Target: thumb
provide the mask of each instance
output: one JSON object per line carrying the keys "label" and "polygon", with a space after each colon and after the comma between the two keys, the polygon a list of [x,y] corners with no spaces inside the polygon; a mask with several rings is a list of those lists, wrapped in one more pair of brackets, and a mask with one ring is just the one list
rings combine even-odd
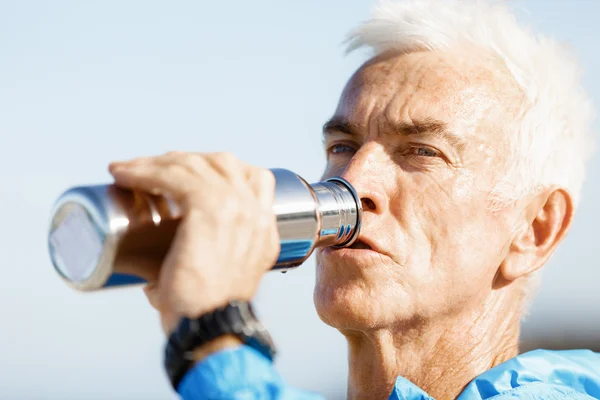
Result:
{"label": "thumb", "polygon": [[167,336],[174,330],[178,323],[179,317],[165,306],[162,300],[161,292],[159,291],[157,282],[151,282],[146,285],[143,290],[151,306],[160,313],[160,320],[162,329]]}
{"label": "thumb", "polygon": [[160,311],[160,293],[158,290],[158,286],[157,282],[149,282],[143,289],[145,294],[150,305],[157,310]]}

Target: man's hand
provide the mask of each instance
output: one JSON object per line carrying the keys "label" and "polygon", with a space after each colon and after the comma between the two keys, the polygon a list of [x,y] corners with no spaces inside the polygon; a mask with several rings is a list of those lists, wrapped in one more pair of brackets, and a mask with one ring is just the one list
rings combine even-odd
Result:
{"label": "man's hand", "polygon": [[173,242],[163,264],[157,281],[149,283],[145,290],[151,304],[160,312],[163,328],[168,335],[173,330],[181,317],[193,318],[224,305],[232,299],[251,300],[257,290],[261,277],[275,262],[280,249],[275,215],[272,210],[275,180],[270,171],[249,166],[227,153],[211,154],[198,154],[171,152],[160,156],[135,159],[131,161],[112,163],[109,169],[117,185],[131,189],[168,197],[179,205],[182,211],[182,219]]}

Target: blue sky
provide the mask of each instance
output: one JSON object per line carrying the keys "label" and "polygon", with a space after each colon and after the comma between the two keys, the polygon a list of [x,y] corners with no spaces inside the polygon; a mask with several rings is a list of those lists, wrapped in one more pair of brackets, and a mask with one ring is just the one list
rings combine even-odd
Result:
{"label": "blue sky", "polygon": [[[4,212],[0,237],[3,275],[0,281],[0,313],[4,321],[0,336],[0,399],[174,399],[161,367],[162,336],[157,317],[138,288],[83,295],[68,289],[52,270],[46,250],[46,232],[50,210],[56,197],[70,185],[108,182],[107,164],[114,160],[175,150],[202,151],[232,151],[245,161],[261,166],[290,168],[313,182],[319,178],[324,162],[319,128],[332,113],[343,85],[365,56],[359,53],[344,57],[343,40],[346,32],[368,16],[372,1],[310,0],[299,2],[267,0],[245,1],[70,1],[0,0],[0,164],[1,170],[0,203]],[[312,303],[313,259],[292,273],[267,275],[258,298],[259,311],[280,346],[279,371],[293,384],[325,393],[330,398],[343,397],[347,367],[344,341],[338,333],[318,322]],[[596,206],[600,199],[599,162],[596,156],[591,164],[581,206],[570,236],[549,264],[543,286],[525,330],[530,333],[561,328],[557,318],[588,330],[597,329],[599,292],[596,287],[600,274],[595,252],[600,214]],[[599,1],[512,1],[520,17],[541,30],[571,44],[587,71],[585,84],[597,103],[600,93],[597,15],[600,11]]]}

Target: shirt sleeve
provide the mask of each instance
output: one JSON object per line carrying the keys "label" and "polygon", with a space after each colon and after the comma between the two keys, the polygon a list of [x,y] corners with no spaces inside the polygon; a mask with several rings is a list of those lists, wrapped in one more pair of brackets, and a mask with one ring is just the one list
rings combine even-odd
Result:
{"label": "shirt sleeve", "polygon": [[178,387],[178,392],[183,400],[215,399],[230,400],[252,400],[256,399],[275,400],[321,400],[325,398],[317,394],[296,389],[286,385],[281,377],[275,370],[271,361],[257,351],[248,346],[242,346],[235,348],[216,352],[195,365],[184,377]]}

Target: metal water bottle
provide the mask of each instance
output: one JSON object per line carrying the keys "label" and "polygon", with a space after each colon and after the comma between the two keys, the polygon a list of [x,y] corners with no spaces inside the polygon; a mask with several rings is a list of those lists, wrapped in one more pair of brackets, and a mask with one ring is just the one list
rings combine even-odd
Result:
{"label": "metal water bottle", "polygon": [[[181,216],[177,206],[166,198],[128,190],[112,185],[73,187],[62,194],[57,201],[52,214],[48,239],[49,253],[55,269],[70,286],[80,291],[91,291],[114,286],[142,283],[150,271],[158,271],[174,237]],[[309,184],[295,173],[284,169],[271,169],[276,179],[275,196],[273,210],[276,215],[281,247],[280,253],[273,269],[284,271],[298,266],[306,260],[315,248],[331,246],[342,247],[350,246],[359,234],[362,208],[360,199],[351,185],[341,177],[335,177],[319,183]]]}

